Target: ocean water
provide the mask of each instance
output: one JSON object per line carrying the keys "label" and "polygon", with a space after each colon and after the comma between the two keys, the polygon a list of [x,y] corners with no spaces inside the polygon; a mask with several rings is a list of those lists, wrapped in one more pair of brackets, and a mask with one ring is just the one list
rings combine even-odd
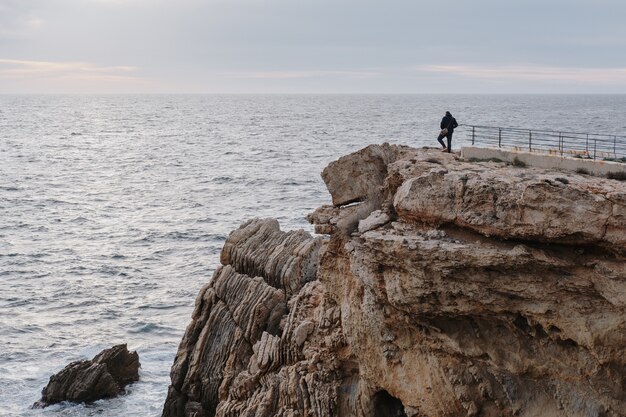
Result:
{"label": "ocean water", "polygon": [[[207,282],[219,261],[219,252],[229,232],[251,217],[276,217],[284,229],[302,228],[312,231],[304,216],[330,200],[319,174],[329,161],[372,143],[386,142],[418,146],[435,146],[439,122],[445,110],[450,110],[460,123],[626,134],[626,96],[568,96],[342,95],[122,96],[4,96],[0,96],[0,416],[159,416],[169,382],[169,370],[201,285]],[[140,381],[130,386],[125,396],[88,405],[60,404],[41,410],[30,409],[51,376],[72,361],[93,357],[99,350],[123,342],[141,355]],[[463,126],[455,133],[453,148],[469,140]]]}

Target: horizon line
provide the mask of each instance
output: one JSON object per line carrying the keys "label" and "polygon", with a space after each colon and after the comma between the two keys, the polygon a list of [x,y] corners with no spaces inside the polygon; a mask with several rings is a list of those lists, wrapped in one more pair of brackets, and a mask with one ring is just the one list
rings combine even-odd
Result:
{"label": "horizon line", "polygon": [[559,95],[594,95],[617,96],[626,95],[626,92],[517,92],[487,92],[483,93],[469,92],[442,92],[438,93],[430,92],[326,92],[133,92],[27,92],[0,92],[0,96],[6,96],[47,95],[51,96],[56,95],[79,96],[139,96],[162,95],[187,95],[191,96],[208,95],[284,95],[320,95],[336,96],[359,95],[393,95],[400,96],[435,95],[448,96],[471,95],[487,95],[491,96],[512,95],[524,96],[537,95],[550,95],[554,96]]}

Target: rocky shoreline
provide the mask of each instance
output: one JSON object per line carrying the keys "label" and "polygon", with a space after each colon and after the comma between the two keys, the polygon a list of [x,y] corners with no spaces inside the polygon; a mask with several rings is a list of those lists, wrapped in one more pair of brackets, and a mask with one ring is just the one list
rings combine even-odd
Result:
{"label": "rocky shoreline", "polygon": [[512,416],[623,417],[626,404],[626,185],[619,181],[534,168],[520,168],[497,162],[472,163],[437,151],[382,144],[370,146],[331,163],[322,174],[333,201],[308,216],[320,237],[301,231],[282,232],[276,219],[256,219],[245,223],[228,237],[221,255],[221,265],[197,297],[193,318],[183,337],[171,371],[172,382],[163,411],[163,417],[245,416]]}

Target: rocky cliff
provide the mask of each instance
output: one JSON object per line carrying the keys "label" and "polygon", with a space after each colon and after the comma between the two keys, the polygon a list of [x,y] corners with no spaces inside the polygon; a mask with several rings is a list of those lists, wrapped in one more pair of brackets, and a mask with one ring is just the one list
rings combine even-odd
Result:
{"label": "rocky cliff", "polygon": [[618,417],[626,414],[626,188],[623,182],[575,174],[512,166],[493,162],[464,162],[453,154],[376,144],[331,163],[322,174],[334,203],[318,209],[308,217],[322,238],[300,231],[283,233],[275,220],[252,220],[230,235],[222,251],[221,266],[199,295],[191,322],[182,341],[171,373],[172,381],[162,416],[416,416],[507,416]]}

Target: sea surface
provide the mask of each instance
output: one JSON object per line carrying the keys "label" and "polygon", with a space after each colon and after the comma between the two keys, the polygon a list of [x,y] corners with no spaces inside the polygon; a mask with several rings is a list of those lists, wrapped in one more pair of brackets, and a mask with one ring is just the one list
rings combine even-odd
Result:
{"label": "sea surface", "polygon": [[[220,250],[229,232],[252,217],[276,217],[284,230],[300,228],[313,232],[304,217],[318,206],[331,202],[319,173],[332,160],[372,143],[386,142],[416,146],[438,146],[435,140],[444,111],[450,110],[460,123],[626,134],[626,96],[438,95],[200,95],[16,96],[0,95],[0,416],[159,416],[169,382],[169,372],[178,344],[189,321],[196,294],[218,265]],[[90,359],[102,349],[124,342],[141,356],[140,381],[129,387],[125,396],[88,405],[60,404],[37,410],[30,409],[51,376],[73,360]],[[469,140],[463,125],[454,134],[453,149]]]}

